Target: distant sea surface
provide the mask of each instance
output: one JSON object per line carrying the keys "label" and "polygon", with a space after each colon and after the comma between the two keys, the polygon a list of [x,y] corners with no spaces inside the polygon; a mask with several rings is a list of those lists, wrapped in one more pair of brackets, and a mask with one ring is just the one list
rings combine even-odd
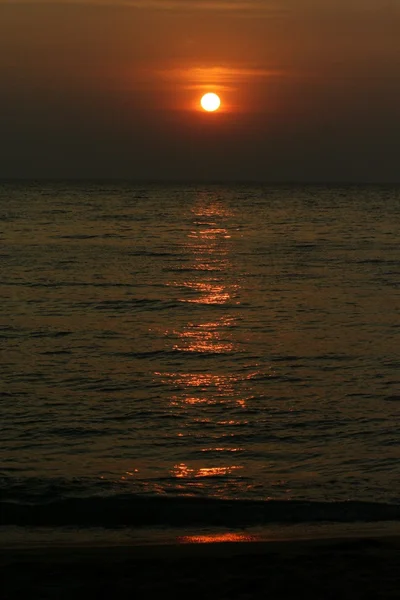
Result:
{"label": "distant sea surface", "polygon": [[0,482],[2,523],[8,525],[143,527],[246,526],[283,522],[400,520],[400,187],[390,186],[174,185],[90,182],[4,182],[0,184],[1,249],[0,406],[1,447]]}

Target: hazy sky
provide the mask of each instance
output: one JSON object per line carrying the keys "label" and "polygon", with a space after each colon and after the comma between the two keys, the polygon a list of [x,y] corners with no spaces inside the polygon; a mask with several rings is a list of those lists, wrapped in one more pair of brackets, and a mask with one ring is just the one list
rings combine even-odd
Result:
{"label": "hazy sky", "polygon": [[[314,181],[400,181],[400,0],[94,0],[36,1],[0,0],[0,177],[117,177],[147,179]],[[203,92],[215,91],[221,95],[222,109],[209,115],[198,107]]]}

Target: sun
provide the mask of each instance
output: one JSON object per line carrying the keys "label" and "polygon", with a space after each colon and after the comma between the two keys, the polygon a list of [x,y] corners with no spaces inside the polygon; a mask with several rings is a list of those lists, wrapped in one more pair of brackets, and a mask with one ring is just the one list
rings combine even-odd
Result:
{"label": "sun", "polygon": [[208,93],[204,95],[203,96],[200,102],[203,109],[208,112],[213,112],[217,110],[220,106],[221,102],[219,97],[217,94],[213,93]]}

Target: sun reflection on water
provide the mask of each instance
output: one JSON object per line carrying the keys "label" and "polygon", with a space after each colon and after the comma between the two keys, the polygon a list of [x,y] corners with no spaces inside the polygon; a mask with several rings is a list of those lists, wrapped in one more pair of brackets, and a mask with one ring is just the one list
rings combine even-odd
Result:
{"label": "sun reflection on water", "polygon": [[[193,228],[188,232],[185,251],[192,255],[193,259],[191,267],[194,277],[183,282],[171,282],[186,292],[179,297],[179,301],[198,304],[227,304],[232,302],[239,287],[226,277],[232,270],[232,263],[229,256],[231,235],[227,226],[217,223],[214,219],[229,218],[231,212],[212,199],[201,198],[199,204],[192,208],[194,219]],[[203,279],[198,279],[198,273],[216,272],[219,276]],[[194,297],[186,293],[199,294]],[[210,223],[209,218],[213,218]]]}
{"label": "sun reflection on water", "polygon": [[[243,382],[243,378],[238,375],[230,374],[216,374],[205,372],[198,373],[156,372],[164,384],[179,388],[179,394],[175,393],[170,396],[170,404],[173,406],[204,404],[210,406],[217,404],[227,404],[240,407],[245,409],[248,398],[241,393],[240,386]],[[193,394],[193,388],[196,388],[197,393]]]}
{"label": "sun reflection on water", "polygon": [[226,239],[230,239],[232,237],[225,228],[210,227],[206,229],[194,230],[188,235],[189,238],[202,239],[216,239],[220,236]]}
{"label": "sun reflection on water", "polygon": [[196,298],[187,298],[185,297],[178,299],[182,302],[201,304],[225,304],[232,299],[232,289],[228,290],[224,284],[211,282],[195,282],[189,281],[183,283],[183,287],[187,288],[202,295]]}
{"label": "sun reflection on water", "polygon": [[[238,419],[221,420],[220,412],[215,410],[216,405],[224,405],[234,410],[240,410],[246,407],[247,398],[242,387],[247,375],[225,370],[223,361],[226,355],[242,351],[236,337],[238,324],[234,309],[240,302],[240,283],[231,253],[232,235],[230,223],[233,212],[211,194],[199,196],[192,209],[192,221],[183,243],[184,253],[191,257],[180,278],[175,276],[166,285],[177,289],[177,300],[183,303],[182,316],[186,310],[190,319],[165,331],[165,339],[175,353],[193,353],[193,370],[172,368],[156,374],[163,384],[170,388],[169,402],[172,410],[181,412],[186,428],[176,436],[187,438],[188,446],[183,446],[182,461],[169,470],[171,478],[183,482],[175,488],[183,493],[203,489],[208,478],[221,478],[220,494],[228,481],[236,480],[237,474],[243,467],[239,464],[232,464],[226,457],[234,455],[239,457],[244,448],[229,441],[234,434],[231,426],[240,423]],[[191,464],[186,464],[185,459],[194,439],[196,439],[196,456]],[[207,438],[206,431],[215,432],[218,428],[218,443],[212,432]],[[198,314],[200,318],[194,319],[193,314]],[[207,363],[200,362],[206,356]],[[205,440],[202,445],[202,432]]]}
{"label": "sun reflection on water", "polygon": [[234,351],[238,346],[225,338],[229,335],[229,327],[234,326],[234,318],[222,317],[218,320],[201,323],[189,323],[181,330],[177,330],[172,333],[180,340],[173,347],[173,349],[188,352],[197,352],[228,353]]}
{"label": "sun reflection on water", "polygon": [[238,465],[234,465],[213,467],[209,467],[191,468],[187,465],[185,463],[181,463],[174,466],[171,471],[171,475],[176,478],[198,478],[213,477],[224,476],[232,474],[234,471],[242,469],[242,466]]}
{"label": "sun reflection on water", "polygon": [[198,535],[193,535],[181,536],[177,538],[177,543],[188,544],[216,543],[231,542],[253,542],[259,539],[257,536],[246,533],[230,532],[226,532],[224,533],[214,533]]}

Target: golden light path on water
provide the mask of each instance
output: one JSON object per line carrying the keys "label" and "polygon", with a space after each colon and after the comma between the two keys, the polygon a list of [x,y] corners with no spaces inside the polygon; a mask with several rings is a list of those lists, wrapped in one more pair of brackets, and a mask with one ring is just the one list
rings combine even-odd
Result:
{"label": "golden light path on water", "polygon": [[[170,281],[168,285],[176,287],[179,301],[185,304],[192,304],[205,309],[194,314],[204,315],[203,319],[191,320],[179,327],[165,332],[173,341],[171,347],[173,351],[222,357],[240,350],[232,334],[236,326],[236,318],[231,308],[239,303],[240,287],[231,255],[231,233],[226,225],[233,213],[215,198],[201,196],[192,208],[192,224],[186,236],[185,253],[192,255],[192,262],[184,280]],[[170,406],[185,411],[196,409],[192,417],[197,430],[196,435],[201,435],[201,429],[215,418],[216,412],[211,408],[220,405],[235,406],[240,409],[246,407],[246,399],[242,392],[244,376],[218,369],[219,361],[214,360],[201,363],[210,366],[199,371],[172,371],[155,374],[167,385],[177,390],[170,395]],[[220,434],[218,445],[204,445],[200,451],[207,458],[203,460],[183,461],[174,465],[170,470],[170,475],[183,483],[181,490],[185,491],[185,480],[196,481],[194,485],[198,491],[202,486],[201,481],[208,477],[220,477],[233,476],[243,468],[239,460],[232,463],[226,455],[239,455],[244,449],[229,443],[231,427],[241,423],[234,419],[223,420],[219,411],[217,424],[227,442],[222,444]],[[212,307],[225,307],[216,318]],[[193,434],[184,430],[177,435],[182,438]]]}
{"label": "golden light path on water", "polygon": [[[177,478],[196,477],[203,477],[223,475],[231,474],[234,471],[241,468],[240,466],[216,467],[203,467],[196,470],[196,469],[188,467],[185,463],[174,466],[173,473]],[[240,449],[232,449],[232,451],[236,451]],[[225,448],[220,448],[220,450],[225,450]]]}
{"label": "golden light path on water", "polygon": [[227,341],[222,338],[221,329],[230,327],[234,325],[234,319],[231,317],[222,317],[218,320],[204,323],[194,323],[190,322],[182,331],[173,331],[179,338],[179,342],[174,345],[172,349],[177,350],[191,352],[211,352],[228,353],[235,350],[235,345],[232,341]]}
{"label": "golden light path on water", "polygon": [[249,542],[256,541],[259,539],[257,536],[245,533],[226,532],[226,533],[209,534],[199,535],[194,535],[182,536],[177,538],[178,543],[187,544],[217,543],[226,542]]}

